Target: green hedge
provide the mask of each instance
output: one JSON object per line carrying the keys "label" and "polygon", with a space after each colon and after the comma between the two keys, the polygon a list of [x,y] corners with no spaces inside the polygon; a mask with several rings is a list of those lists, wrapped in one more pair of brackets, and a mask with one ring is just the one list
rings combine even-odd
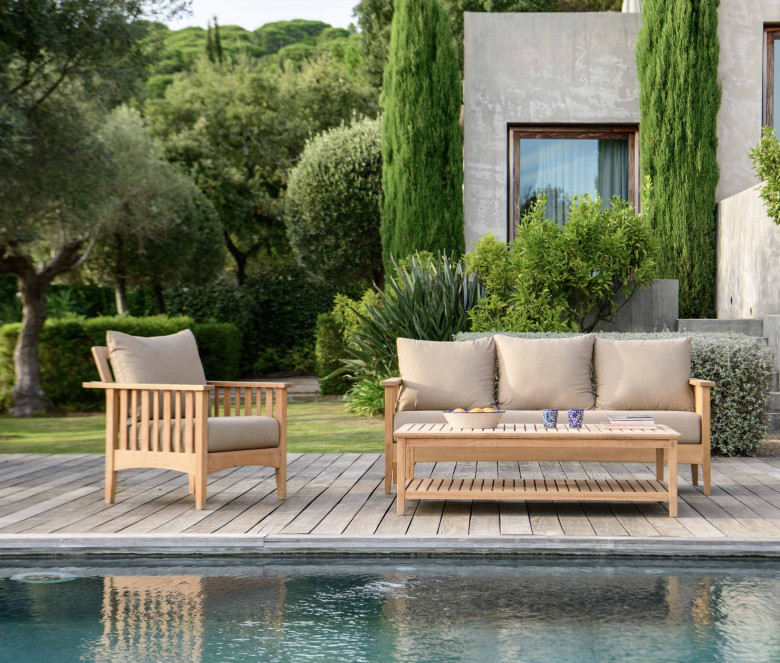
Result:
{"label": "green hedge", "polygon": [[[752,455],[757,452],[761,439],[765,436],[770,384],[773,368],[773,359],[771,351],[761,339],[738,334],[700,333],[687,334],[669,333],[601,333],[601,337],[620,340],[641,339],[660,339],[690,336],[692,340],[691,377],[715,381],[717,386],[712,392],[711,431],[713,452],[729,455]],[[570,336],[574,334],[538,333],[507,333],[506,335],[530,338]],[[494,335],[489,333],[462,333],[457,336],[457,340],[469,340]]]}
{"label": "green hedge", "polygon": [[[226,323],[194,323],[191,318],[183,316],[176,317],[157,316],[144,318],[124,317],[104,317],[88,319],[70,318],[47,320],[40,337],[39,350],[44,389],[57,408],[67,410],[86,410],[99,409],[103,403],[103,395],[100,391],[82,389],[82,381],[97,380],[98,375],[89,349],[96,345],[105,345],[106,331],[115,330],[138,336],[155,336],[171,334],[189,328],[195,335],[206,375],[211,379],[235,379],[238,375],[241,340],[237,326]],[[14,381],[13,353],[20,329],[18,322],[0,327],[0,408],[8,409]]]}

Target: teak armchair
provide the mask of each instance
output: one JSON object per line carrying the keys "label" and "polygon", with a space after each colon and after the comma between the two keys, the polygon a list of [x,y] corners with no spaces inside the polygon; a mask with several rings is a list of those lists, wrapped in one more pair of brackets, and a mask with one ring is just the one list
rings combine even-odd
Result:
{"label": "teak armchair", "polygon": [[[207,475],[232,467],[255,465],[275,467],[278,499],[286,498],[286,453],[287,389],[291,384],[284,382],[244,382],[210,381],[199,385],[122,383],[114,380],[107,347],[93,347],[92,351],[101,381],[82,383],[85,388],[104,389],[106,394],[106,502],[114,503],[118,470],[134,468],[162,468],[188,473],[190,493],[194,493],[197,510],[206,507]],[[265,436],[257,432],[270,431]]]}

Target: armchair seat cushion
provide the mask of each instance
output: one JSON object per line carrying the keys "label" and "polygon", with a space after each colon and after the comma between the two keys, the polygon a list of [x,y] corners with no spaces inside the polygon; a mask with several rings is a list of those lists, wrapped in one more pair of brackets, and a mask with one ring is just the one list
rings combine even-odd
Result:
{"label": "armchair seat cushion", "polygon": [[[594,410],[584,410],[584,424],[596,424],[604,421],[610,416],[625,416],[641,414],[646,414],[654,417],[656,423],[666,425],[681,434],[679,444],[699,444],[701,440],[701,417],[695,412],[665,410],[656,411]],[[394,417],[394,431],[404,424],[427,423],[447,423],[443,413],[437,410],[411,411],[397,412]],[[542,410],[507,410],[502,420],[502,424],[542,424]],[[558,424],[567,424],[568,420],[566,410],[559,412]]]}
{"label": "armchair seat cushion", "polygon": [[218,452],[248,450],[278,447],[280,438],[279,422],[274,417],[260,416],[225,416],[208,418],[208,449],[210,453]]}

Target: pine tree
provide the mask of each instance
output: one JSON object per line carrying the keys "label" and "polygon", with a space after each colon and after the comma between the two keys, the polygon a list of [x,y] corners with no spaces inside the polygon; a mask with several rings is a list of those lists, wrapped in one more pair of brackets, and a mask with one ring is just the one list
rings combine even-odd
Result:
{"label": "pine tree", "polygon": [[452,40],[448,16],[436,0],[396,0],[390,43],[390,54],[384,77],[382,138],[384,203],[381,230],[384,262],[389,271],[391,256],[397,260],[417,251],[443,252],[460,256],[464,249],[462,182],[462,137],[459,121],[462,94],[457,57]]}
{"label": "pine tree", "polygon": [[653,184],[654,221],[661,249],[659,260],[659,277],[680,279],[680,317],[710,317],[714,314],[715,247],[715,195],[719,174],[717,159],[717,115],[721,101],[721,89],[718,78],[719,43],[717,29],[719,0],[644,0],[642,10],[642,24],[638,38],[636,52],[640,89],[640,145],[642,174],[650,177]]}
{"label": "pine tree", "polygon": [[219,26],[215,15],[213,19],[214,23],[214,53],[217,61],[221,64],[223,63],[223,50],[220,37]]}
{"label": "pine tree", "polygon": [[216,59],[215,54],[215,48],[212,30],[210,21],[207,26],[206,54],[210,62],[214,63]]}

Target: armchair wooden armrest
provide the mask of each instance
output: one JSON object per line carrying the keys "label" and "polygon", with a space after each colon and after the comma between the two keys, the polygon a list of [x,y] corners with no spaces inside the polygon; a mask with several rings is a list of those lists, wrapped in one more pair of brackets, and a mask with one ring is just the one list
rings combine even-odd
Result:
{"label": "armchair wooden armrest", "polygon": [[693,379],[689,379],[689,384],[694,387],[701,387],[712,388],[716,386],[716,383],[712,381],[700,379],[695,379],[691,378]]}
{"label": "armchair wooden armrest", "polygon": [[385,492],[390,494],[393,478],[395,473],[394,452],[394,417],[400,392],[403,386],[403,380],[399,376],[382,380],[379,384],[385,388],[385,406],[384,410],[385,432]]}

